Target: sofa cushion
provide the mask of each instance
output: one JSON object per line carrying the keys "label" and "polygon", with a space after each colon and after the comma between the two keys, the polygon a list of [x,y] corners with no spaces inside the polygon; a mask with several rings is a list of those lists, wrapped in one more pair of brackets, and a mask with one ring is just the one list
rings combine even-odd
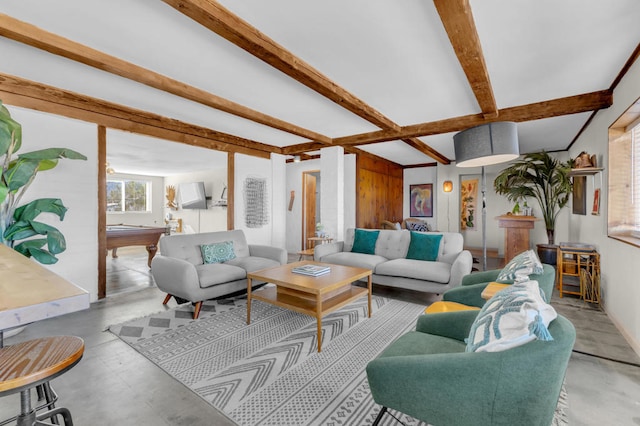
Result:
{"label": "sofa cushion", "polygon": [[517,255],[502,269],[497,278],[496,281],[502,283],[512,283],[515,281],[527,281],[530,274],[541,274],[543,271],[543,266],[535,252],[532,250],[527,250]]}
{"label": "sofa cushion", "polygon": [[465,344],[458,340],[433,334],[424,333],[417,331],[409,331],[401,336],[385,349],[381,353],[377,358],[398,357],[408,357],[413,355],[444,354],[461,353],[465,351]]}
{"label": "sofa cushion", "polygon": [[404,277],[446,284],[450,281],[451,265],[444,262],[433,262],[409,259],[394,259],[378,264],[373,272],[377,275]]}
{"label": "sofa cushion", "polygon": [[244,268],[224,263],[213,263],[209,264],[195,265],[198,276],[199,284],[202,289],[216,285],[243,279],[246,278],[246,272]]}
{"label": "sofa cushion", "polygon": [[427,234],[411,231],[411,240],[406,257],[408,259],[431,261],[435,261],[438,257],[442,235],[436,234]]}
{"label": "sofa cushion", "polygon": [[185,260],[194,265],[199,265],[204,263],[202,257],[200,245],[228,241],[232,241],[236,257],[245,257],[249,256],[249,249],[243,230],[232,230],[230,231],[222,231],[191,234],[177,234],[160,238],[159,243],[160,252],[164,256]]}
{"label": "sofa cushion", "polygon": [[466,349],[467,352],[499,352],[523,345],[536,339],[546,341],[553,340],[547,329],[551,321],[556,318],[557,314],[553,307],[544,301],[537,281],[527,281],[514,284],[494,295],[483,307],[471,327]]}
{"label": "sofa cushion", "polygon": [[273,267],[280,266],[280,262],[270,259],[261,257],[253,256],[242,258],[236,258],[227,262],[227,264],[237,266],[243,269],[248,272],[254,272],[259,270]]}
{"label": "sofa cushion", "polygon": [[406,256],[410,241],[410,233],[406,230],[396,231],[398,230],[383,230],[380,231],[376,245],[375,254],[383,257],[387,259],[392,259],[405,258]]}
{"label": "sofa cushion", "polygon": [[232,259],[236,257],[234,250],[232,241],[226,241],[222,242],[209,244],[204,244],[200,246],[203,260],[204,264],[217,263],[223,263]]}
{"label": "sofa cushion", "polygon": [[325,263],[335,264],[347,266],[359,267],[372,270],[376,270],[376,265],[377,265],[388,260],[381,256],[349,252],[339,252],[337,253],[333,253],[322,257],[322,262]]}
{"label": "sofa cushion", "polygon": [[376,244],[377,238],[378,240],[379,231],[372,231],[360,229],[356,229],[354,235],[354,241],[352,246],[351,251],[356,253],[371,254],[375,253]]}

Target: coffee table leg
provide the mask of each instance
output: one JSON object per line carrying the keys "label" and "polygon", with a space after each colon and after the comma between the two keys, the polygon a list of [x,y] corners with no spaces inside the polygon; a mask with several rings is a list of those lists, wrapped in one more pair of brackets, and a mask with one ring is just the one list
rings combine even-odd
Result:
{"label": "coffee table leg", "polygon": [[248,277],[247,280],[247,324],[250,324],[251,318],[251,297],[252,283],[252,279]]}
{"label": "coffee table leg", "polygon": [[368,290],[368,315],[369,319],[371,317],[372,309],[372,277],[371,273],[368,277],[368,286],[367,284]]}
{"label": "coffee table leg", "polygon": [[322,299],[320,295],[318,294],[316,298],[316,309],[317,329],[318,351],[319,352],[321,352],[322,340],[322,304]]}

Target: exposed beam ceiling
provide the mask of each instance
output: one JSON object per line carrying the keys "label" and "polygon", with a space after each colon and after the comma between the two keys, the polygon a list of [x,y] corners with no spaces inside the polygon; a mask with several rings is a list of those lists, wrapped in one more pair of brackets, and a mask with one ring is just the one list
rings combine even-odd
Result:
{"label": "exposed beam ceiling", "polygon": [[[241,152],[265,157],[272,153],[304,156],[330,145],[343,145],[345,152],[393,157],[390,147],[405,166],[429,163],[429,158],[448,165],[452,155],[448,134],[493,121],[544,121],[538,136],[563,134],[564,149],[584,122],[582,113],[610,107],[614,87],[640,56],[636,34],[611,37],[612,17],[618,27],[639,8],[629,0],[607,7],[590,4],[577,13],[561,3],[552,8],[553,21],[536,9],[533,0],[526,1],[527,18],[514,8],[464,0],[438,0],[391,6],[380,0],[373,1],[366,13],[346,5],[333,15],[317,5],[301,5],[290,0],[276,0],[291,13],[291,20],[254,0],[239,5],[230,0],[164,0],[157,5],[142,3],[130,6],[132,13],[148,13],[150,19],[121,32],[131,35],[164,34],[169,36],[157,44],[169,48],[166,55],[153,55],[153,40],[127,48],[108,15],[120,6],[93,5],[101,11],[94,28],[89,6],[77,0],[74,6],[81,14],[66,27],[64,15],[46,7],[41,14],[31,13],[29,3],[36,0],[26,0],[24,5],[10,5],[0,16],[0,36],[64,58],[50,74],[32,72],[6,61],[0,72],[0,94],[5,102],[86,120],[114,128],[229,152]],[[116,95],[71,81],[86,78],[92,82],[103,81],[141,94],[137,97]],[[2,47],[39,62],[34,68],[49,71],[48,62],[42,66],[43,55],[5,43]],[[573,22],[597,22],[603,15],[611,18],[599,27],[573,25],[571,40],[565,43],[560,30]],[[578,75],[587,58],[597,58],[600,74]],[[522,45],[527,54],[513,59],[504,53],[505,46]],[[237,66],[247,67],[229,79],[222,71],[231,58],[233,75]],[[562,52],[570,48],[573,55],[564,62]],[[529,134],[529,150],[539,146]],[[165,106],[179,104],[179,115]],[[527,135],[535,125],[520,126]],[[426,61],[411,62],[420,56],[429,57]],[[444,76],[434,71],[445,65]],[[167,98],[157,94],[161,91],[175,96]],[[104,72],[99,74],[75,62]],[[631,38],[636,49],[629,55]],[[235,92],[254,83],[251,90]],[[590,56],[592,43],[598,56]],[[589,83],[573,84],[582,77]],[[406,79],[413,85],[395,84]],[[70,69],[71,80],[62,77]],[[192,51],[181,57],[182,48]],[[559,122],[558,117],[576,115]]]}
{"label": "exposed beam ceiling", "polygon": [[479,104],[485,118],[496,118],[498,114],[498,109],[494,95],[476,27],[468,0],[433,0],[454,50]]}

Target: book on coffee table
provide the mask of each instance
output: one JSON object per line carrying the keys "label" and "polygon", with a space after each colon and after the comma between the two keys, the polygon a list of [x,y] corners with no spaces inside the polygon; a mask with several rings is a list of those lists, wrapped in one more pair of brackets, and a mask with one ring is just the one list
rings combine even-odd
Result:
{"label": "book on coffee table", "polygon": [[318,276],[326,274],[330,272],[330,267],[326,266],[312,265],[303,265],[296,267],[292,268],[292,272],[294,273],[312,276]]}

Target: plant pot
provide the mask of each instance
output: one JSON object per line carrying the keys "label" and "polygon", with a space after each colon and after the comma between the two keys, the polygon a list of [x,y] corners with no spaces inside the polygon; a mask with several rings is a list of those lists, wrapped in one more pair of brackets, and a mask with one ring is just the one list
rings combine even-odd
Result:
{"label": "plant pot", "polygon": [[557,250],[558,246],[554,244],[537,244],[537,250],[540,261],[543,263],[555,266],[557,262]]}

